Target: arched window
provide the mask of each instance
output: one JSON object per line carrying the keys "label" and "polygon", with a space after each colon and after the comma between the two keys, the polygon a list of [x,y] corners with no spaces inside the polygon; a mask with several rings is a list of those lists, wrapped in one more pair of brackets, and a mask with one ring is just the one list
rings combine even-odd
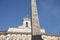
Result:
{"label": "arched window", "polygon": [[26,22],[26,27],[28,27],[28,22]]}

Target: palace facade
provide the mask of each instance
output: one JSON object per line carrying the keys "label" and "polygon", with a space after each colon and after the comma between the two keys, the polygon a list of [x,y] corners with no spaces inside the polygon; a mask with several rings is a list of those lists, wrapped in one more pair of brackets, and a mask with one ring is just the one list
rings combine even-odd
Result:
{"label": "palace facade", "polygon": [[[4,31],[0,32],[0,40],[31,40],[31,19],[27,18],[24,18],[23,21],[23,25],[22,26],[18,26],[18,28],[10,28],[6,31],[2,32]],[[45,30],[43,29],[41,29],[41,33],[45,33]]]}

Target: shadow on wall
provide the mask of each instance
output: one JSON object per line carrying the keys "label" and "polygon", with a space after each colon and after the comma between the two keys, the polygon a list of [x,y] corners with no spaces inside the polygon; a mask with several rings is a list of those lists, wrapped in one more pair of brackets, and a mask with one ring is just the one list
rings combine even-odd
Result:
{"label": "shadow on wall", "polygon": [[32,35],[32,40],[43,40],[41,37],[41,35],[34,35],[33,37]]}

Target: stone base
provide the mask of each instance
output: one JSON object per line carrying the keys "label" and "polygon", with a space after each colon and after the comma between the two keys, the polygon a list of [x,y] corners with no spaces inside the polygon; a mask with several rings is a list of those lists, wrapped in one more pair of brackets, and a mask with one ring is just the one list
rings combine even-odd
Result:
{"label": "stone base", "polygon": [[34,35],[33,37],[32,35],[32,40],[43,40],[41,37],[41,35]]}

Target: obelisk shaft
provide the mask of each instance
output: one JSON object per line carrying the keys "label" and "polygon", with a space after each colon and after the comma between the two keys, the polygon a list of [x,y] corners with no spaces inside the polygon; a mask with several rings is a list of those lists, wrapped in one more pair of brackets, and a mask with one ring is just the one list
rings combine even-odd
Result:
{"label": "obelisk shaft", "polygon": [[31,0],[31,4],[32,12],[32,23],[31,21],[32,25],[32,40],[42,40],[40,30],[39,20],[38,15],[37,9],[36,0]]}
{"label": "obelisk shaft", "polygon": [[36,0],[31,0],[31,4],[32,12],[32,35],[40,35],[40,28],[38,15],[37,9]]}

